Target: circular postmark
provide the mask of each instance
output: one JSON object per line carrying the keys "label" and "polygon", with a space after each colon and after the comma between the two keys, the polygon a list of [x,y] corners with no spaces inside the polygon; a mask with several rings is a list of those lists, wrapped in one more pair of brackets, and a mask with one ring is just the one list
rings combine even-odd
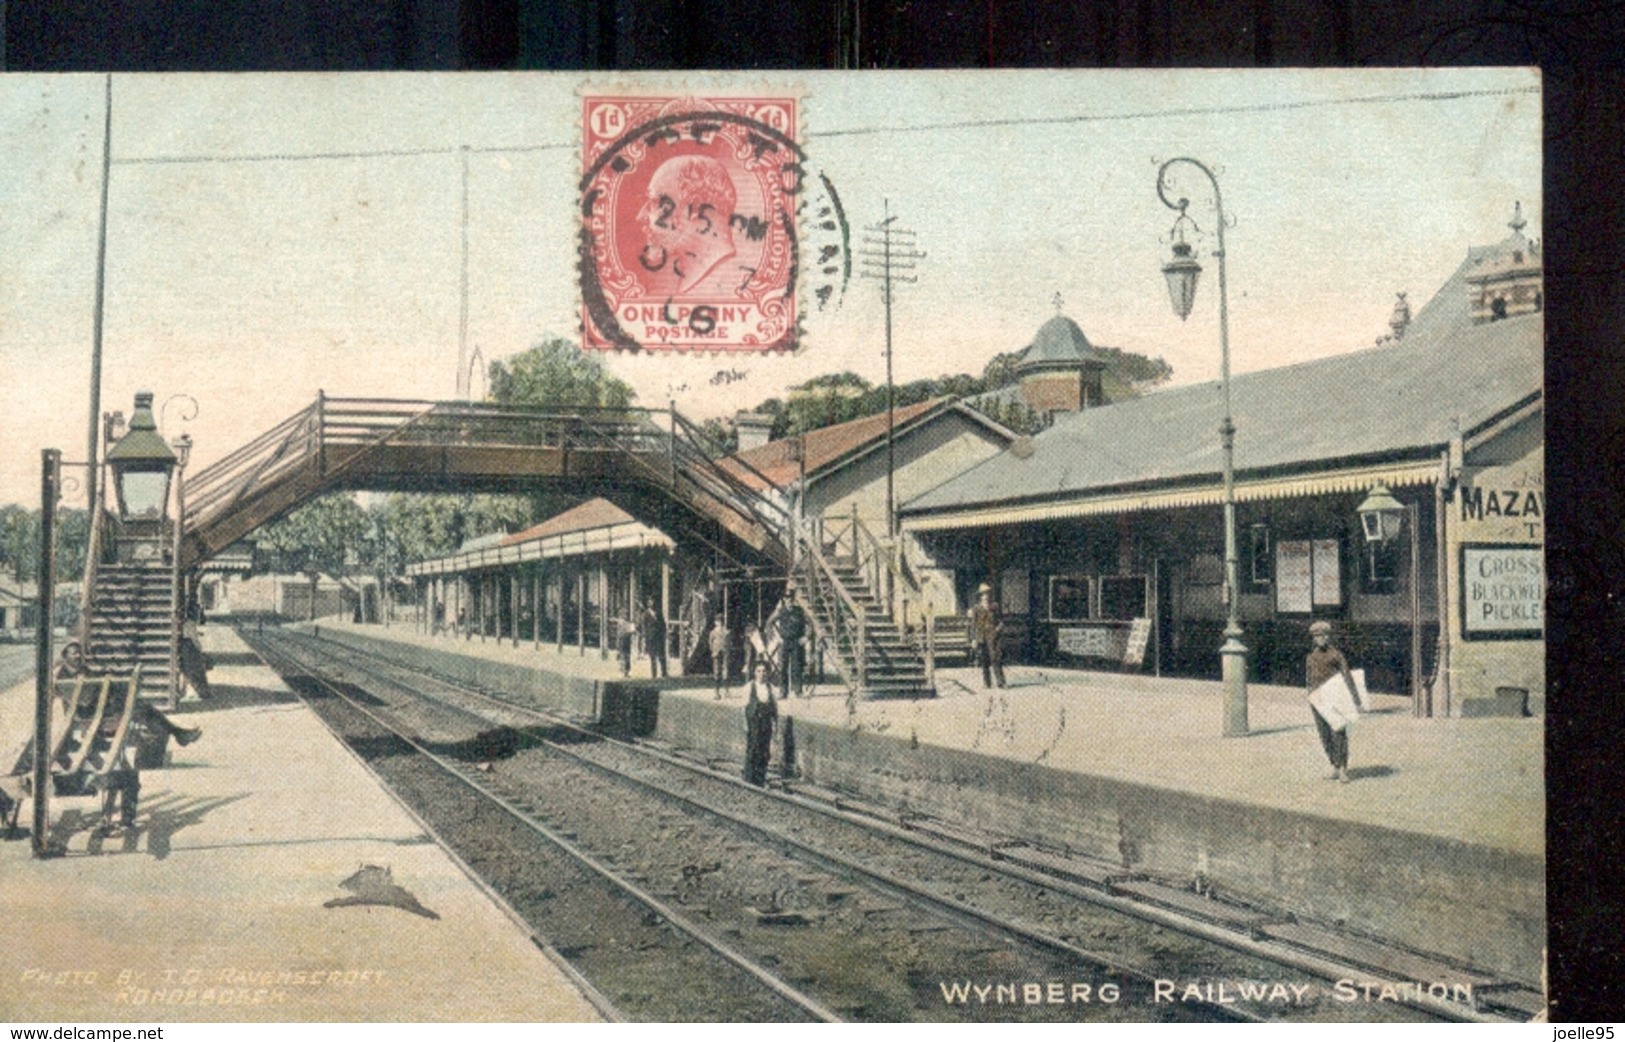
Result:
{"label": "circular postmark", "polygon": [[810,166],[798,141],[799,113],[797,98],[590,96],[583,99],[583,161],[579,266],[584,347],[595,349],[757,352],[794,350],[801,343],[804,287],[817,310],[836,303],[850,275],[847,224],[832,184]]}

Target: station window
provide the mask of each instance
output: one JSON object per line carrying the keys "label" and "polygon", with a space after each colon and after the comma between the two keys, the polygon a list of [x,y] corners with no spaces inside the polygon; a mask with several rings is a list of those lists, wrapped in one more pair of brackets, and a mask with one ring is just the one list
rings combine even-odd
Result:
{"label": "station window", "polygon": [[1123,621],[1147,617],[1148,594],[1146,576],[1142,575],[1104,576],[1099,579],[1099,603],[1098,618],[1105,620]]}
{"label": "station window", "polygon": [[1092,617],[1092,580],[1088,575],[1059,575],[1049,577],[1049,621],[1060,622],[1071,622],[1084,621]]}
{"label": "station window", "polygon": [[1371,542],[1366,544],[1364,583],[1365,592],[1375,594],[1390,594],[1398,592],[1401,540],[1390,539],[1383,542]]}
{"label": "station window", "polygon": [[1271,533],[1268,524],[1256,523],[1249,526],[1247,545],[1248,556],[1244,573],[1247,583],[1254,587],[1268,587],[1273,579],[1271,540]]}
{"label": "station window", "polygon": [[1149,603],[1149,587],[1146,575],[1103,576],[1073,575],[1051,576],[1049,582],[1049,621],[1060,623],[1095,621],[1121,622],[1147,617]]}

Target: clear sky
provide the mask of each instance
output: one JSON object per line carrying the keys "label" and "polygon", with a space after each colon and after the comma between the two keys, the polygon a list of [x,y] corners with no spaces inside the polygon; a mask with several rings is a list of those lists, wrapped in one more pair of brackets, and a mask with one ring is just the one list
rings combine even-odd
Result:
{"label": "clear sky", "polygon": [[[1198,245],[1206,271],[1189,321],[1173,316],[1160,273],[1174,216],[1155,194],[1156,161],[1189,154],[1217,168],[1226,206],[1232,366],[1239,372],[1360,349],[1384,332],[1397,290],[1421,306],[1473,247],[1503,239],[1515,200],[1522,202],[1530,238],[1541,237],[1540,80],[1533,70],[1412,70],[655,74],[507,74],[113,75],[102,408],[128,411],[136,390],[194,397],[168,407],[164,432],[194,436],[194,465],[206,465],[312,401],[320,388],[331,395],[450,398],[456,386],[467,231],[468,349],[487,359],[513,354],[549,335],[577,336],[576,231],[580,94],[605,88],[698,94],[720,87],[801,94],[808,160],[834,184],[854,228],[879,220],[887,203],[928,256],[894,305],[897,379],[979,371],[994,353],[1023,347],[1060,299],[1093,343],[1166,357],[1181,383],[1218,375],[1217,269],[1211,236]],[[84,459],[102,170],[103,75],[3,76],[0,88],[0,364],[11,399],[0,412],[0,504],[37,500],[39,448],[60,447],[68,459]],[[804,347],[793,357],[613,356],[608,365],[653,406],[672,396],[696,418],[734,412],[820,372],[849,369],[883,380],[883,318],[876,284],[854,278],[836,308],[807,316]],[[1186,180],[1198,224],[1213,230],[1208,191]]]}

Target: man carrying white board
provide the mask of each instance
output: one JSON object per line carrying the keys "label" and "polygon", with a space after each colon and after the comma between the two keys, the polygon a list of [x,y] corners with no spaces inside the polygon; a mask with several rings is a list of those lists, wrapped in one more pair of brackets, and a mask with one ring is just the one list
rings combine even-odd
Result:
{"label": "man carrying white board", "polygon": [[1310,706],[1321,742],[1334,771],[1329,777],[1343,783],[1350,781],[1347,769],[1349,751],[1348,723],[1359,715],[1360,704],[1357,686],[1344,657],[1330,642],[1331,624],[1318,620],[1309,627],[1314,646],[1306,657],[1306,675]]}

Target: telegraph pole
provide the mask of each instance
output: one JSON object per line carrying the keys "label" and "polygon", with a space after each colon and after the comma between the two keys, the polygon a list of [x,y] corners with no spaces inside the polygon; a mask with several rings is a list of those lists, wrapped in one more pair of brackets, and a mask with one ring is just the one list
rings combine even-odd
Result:
{"label": "telegraph pole", "polygon": [[92,524],[98,523],[98,469],[102,419],[100,411],[100,397],[102,378],[102,365],[109,180],[110,175],[111,93],[111,73],[105,77],[103,157],[97,247],[97,263],[94,300],[92,357],[89,390],[86,481],[87,505]]}
{"label": "telegraph pole", "polygon": [[456,381],[456,398],[466,401],[471,399],[471,379],[467,347],[467,336],[469,316],[469,275],[468,271],[469,249],[469,167],[470,147],[465,144],[460,148],[461,166],[461,252],[459,290],[459,348]]}
{"label": "telegraph pole", "polygon": [[56,575],[56,516],[61,490],[61,452],[46,448],[42,453],[41,514],[37,574],[36,667],[35,723],[31,781],[33,804],[31,843],[33,856],[42,858],[52,855],[48,840],[49,820],[51,749],[50,739],[54,680],[54,666],[52,641]]}
{"label": "telegraph pole", "polygon": [[862,276],[880,280],[885,311],[885,341],[887,404],[887,537],[896,535],[896,507],[894,483],[895,465],[894,440],[895,416],[895,388],[893,374],[892,302],[894,298],[893,283],[916,283],[918,277],[911,274],[926,255],[916,248],[916,232],[896,226],[896,216],[889,214],[889,199],[884,202],[884,218],[880,223],[866,226],[862,249],[858,250]]}

